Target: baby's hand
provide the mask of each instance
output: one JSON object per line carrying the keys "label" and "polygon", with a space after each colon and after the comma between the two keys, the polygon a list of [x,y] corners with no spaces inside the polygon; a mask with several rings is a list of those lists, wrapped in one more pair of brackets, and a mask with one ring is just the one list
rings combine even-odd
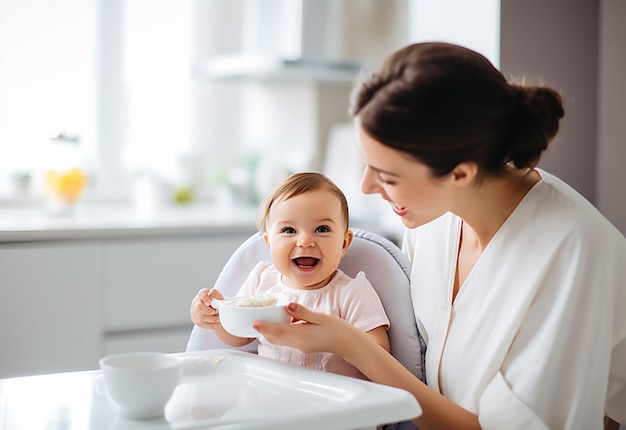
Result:
{"label": "baby's hand", "polygon": [[202,328],[211,329],[219,328],[220,324],[218,310],[211,306],[211,301],[214,299],[222,299],[224,298],[220,291],[216,289],[204,289],[199,290],[192,302],[190,311],[192,323]]}

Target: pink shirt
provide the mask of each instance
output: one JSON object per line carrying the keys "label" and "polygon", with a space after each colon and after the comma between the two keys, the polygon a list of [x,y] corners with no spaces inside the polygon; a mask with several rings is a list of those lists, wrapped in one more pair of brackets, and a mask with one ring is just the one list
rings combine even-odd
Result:
{"label": "pink shirt", "polygon": [[[315,290],[299,290],[284,285],[281,280],[281,274],[272,264],[263,261],[256,265],[238,292],[236,296],[245,296],[269,293],[279,294],[288,296],[290,301],[299,303],[312,310],[338,316],[365,332],[381,326],[389,327],[389,321],[378,295],[363,272],[359,272],[355,278],[350,277],[340,270],[326,286]],[[259,340],[258,354],[292,364],[365,379],[359,371],[340,357],[330,353],[306,353],[294,348],[270,344],[261,336]]]}

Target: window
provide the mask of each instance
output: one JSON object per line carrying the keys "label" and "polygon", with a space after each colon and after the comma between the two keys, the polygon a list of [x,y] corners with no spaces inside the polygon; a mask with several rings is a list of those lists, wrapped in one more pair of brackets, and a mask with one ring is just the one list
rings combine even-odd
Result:
{"label": "window", "polygon": [[60,133],[79,135],[85,153],[92,156],[96,149],[96,75],[97,5],[95,0],[61,0],[53,2],[42,0],[0,0],[0,161],[1,189],[5,194],[8,189],[7,179],[11,173],[27,171],[39,175],[46,167],[51,137]]}
{"label": "window", "polygon": [[[62,0],[52,3],[45,0],[0,0],[0,198],[12,196],[10,177],[13,173],[27,172],[32,175],[31,196],[41,197],[45,173],[50,167],[51,137],[63,134],[78,139],[82,163],[89,176],[87,198],[123,200],[132,196],[132,180],[138,176],[146,176],[168,184],[197,179],[202,184],[224,181],[240,195],[245,187],[261,188],[245,199],[253,201],[273,184],[258,185],[265,182],[277,182],[287,170],[306,169],[321,159],[317,149],[327,136],[318,130],[320,97],[329,98],[313,81],[276,82],[269,84],[227,80],[211,81],[195,68],[210,56],[271,48],[276,41],[281,42],[281,50],[297,55],[297,37],[290,43],[276,31],[265,31],[273,19],[287,23],[285,30],[297,35],[299,2],[292,0],[88,0]],[[332,108],[346,118],[348,82],[344,84],[337,98],[346,103]],[[250,169],[258,167],[271,174],[258,183]],[[325,107],[325,122],[333,119]],[[199,195],[213,193],[209,190],[200,190]]]}
{"label": "window", "polygon": [[42,191],[44,173],[50,166],[51,137],[63,134],[78,138],[82,162],[91,177],[91,195],[123,196],[128,191],[128,179],[138,172],[157,172],[162,175],[175,175],[177,155],[190,146],[190,92],[191,0],[63,0],[52,2],[44,0],[0,0],[0,176],[0,196],[11,195],[11,175],[27,171],[33,176],[32,192],[36,195]]}
{"label": "window", "polygon": [[151,0],[133,0],[124,2],[123,14],[125,43],[122,55],[123,67],[123,81],[128,111],[127,141],[123,155],[123,163],[133,173],[156,172],[169,177],[177,174],[177,157],[190,146],[190,91],[191,1]]}
{"label": "window", "polygon": [[[292,80],[280,75],[269,82],[253,80],[212,80],[200,71],[204,60],[224,54],[263,52],[284,57],[318,55],[325,61],[350,59],[364,63],[383,56],[408,40],[448,37],[461,42],[481,28],[481,37],[471,45],[497,52],[498,0],[480,0],[485,8],[457,7],[434,6],[428,1],[396,1],[383,5],[377,0],[353,2],[305,0],[56,0],[0,0],[0,199],[12,196],[11,174],[25,172],[32,174],[31,196],[42,196],[44,175],[52,162],[50,138],[62,133],[79,139],[80,158],[90,178],[87,197],[95,199],[130,199],[134,177],[149,177],[173,186],[179,181],[193,181],[199,198],[209,197],[225,184],[238,196],[250,193],[249,203],[260,198],[288,171],[321,168],[330,130],[338,123],[349,122],[347,111],[351,80],[318,86],[320,75]],[[463,20],[477,9],[482,13],[467,22]],[[379,32],[370,31],[374,23]],[[440,32],[445,23],[446,35]],[[426,25],[437,21],[436,27]]]}
{"label": "window", "polygon": [[420,0],[410,0],[409,5],[409,39],[415,42],[437,40],[460,44],[483,54],[498,68],[500,60],[500,0],[477,0],[469,2],[465,0],[448,0],[442,1]]}

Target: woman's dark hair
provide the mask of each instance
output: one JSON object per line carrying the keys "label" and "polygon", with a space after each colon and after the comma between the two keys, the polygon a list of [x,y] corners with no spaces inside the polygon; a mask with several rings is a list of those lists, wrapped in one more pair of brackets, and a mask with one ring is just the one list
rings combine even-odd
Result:
{"label": "woman's dark hair", "polygon": [[363,128],[371,137],[388,146],[406,153],[430,167],[435,176],[447,175],[460,162],[474,161],[484,173],[501,173],[508,161],[518,168],[533,167],[539,160],[540,156],[559,129],[559,121],[564,115],[561,96],[554,90],[543,86],[528,86],[521,84],[509,84],[503,75],[483,56],[469,49],[446,43],[421,43],[408,46],[392,54],[372,76],[355,89],[352,100],[351,114],[358,117]]}

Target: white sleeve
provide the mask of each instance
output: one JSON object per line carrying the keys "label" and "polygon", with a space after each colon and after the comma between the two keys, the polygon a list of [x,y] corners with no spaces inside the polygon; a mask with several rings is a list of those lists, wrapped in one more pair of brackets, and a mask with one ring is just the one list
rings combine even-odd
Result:
{"label": "white sleeve", "polygon": [[483,430],[515,429],[526,430],[549,430],[549,427],[520,399],[515,394],[509,387],[502,374],[499,371],[489,384],[487,388],[482,394],[479,405],[479,422]]}
{"label": "white sleeve", "polygon": [[607,391],[606,414],[615,421],[621,423],[623,428],[626,428],[626,333],[624,333],[619,343],[614,347],[613,351],[609,385]]}
{"label": "white sleeve", "polygon": [[[611,366],[609,374],[609,385],[607,391],[606,414],[614,420],[622,424],[622,428],[626,428],[626,251],[624,251],[622,261],[620,268],[622,273],[617,278],[613,315],[614,321],[613,334],[614,332],[612,353],[611,360]],[[613,253],[617,261],[615,264],[619,264],[619,254]]]}

